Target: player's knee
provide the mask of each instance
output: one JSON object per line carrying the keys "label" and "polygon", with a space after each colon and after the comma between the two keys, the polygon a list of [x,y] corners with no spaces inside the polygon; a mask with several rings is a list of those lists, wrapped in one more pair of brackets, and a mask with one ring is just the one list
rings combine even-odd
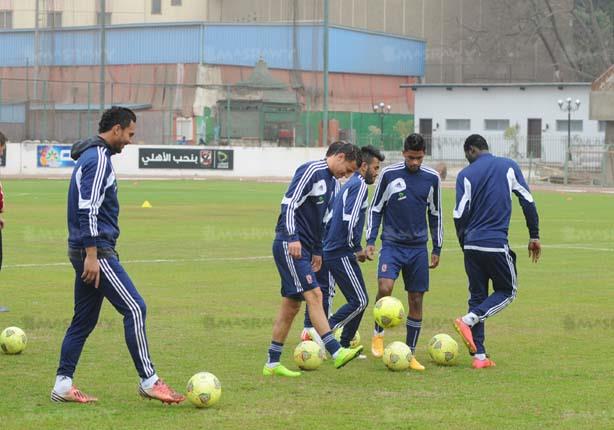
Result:
{"label": "player's knee", "polygon": [[380,295],[383,296],[390,296],[392,293],[393,289],[393,285],[389,285],[388,283],[380,283],[378,287]]}
{"label": "player's knee", "polygon": [[137,300],[136,301],[137,305],[140,313],[143,319],[143,321],[146,317],[147,311],[147,307],[145,301],[141,298]]}
{"label": "player's knee", "polygon": [[311,305],[317,305],[318,303],[322,303],[323,297],[321,290],[319,288],[315,288],[304,293],[304,297],[308,304]]}
{"label": "player's knee", "polygon": [[410,296],[409,300],[411,308],[421,307],[423,302],[421,294],[420,296]]}
{"label": "player's knee", "polygon": [[357,308],[360,312],[364,312],[366,309],[368,305],[368,299],[365,300],[361,301],[360,301],[358,306]]}

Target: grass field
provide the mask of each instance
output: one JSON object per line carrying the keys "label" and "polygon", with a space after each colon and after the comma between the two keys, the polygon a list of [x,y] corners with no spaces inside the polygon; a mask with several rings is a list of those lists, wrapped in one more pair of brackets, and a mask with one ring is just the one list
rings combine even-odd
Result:
{"label": "grass field", "polygon": [[[66,258],[65,200],[68,181],[10,180],[4,182],[6,196],[5,265],[0,275],[0,305],[10,306],[11,312],[0,315],[0,327],[18,325],[30,336],[27,350],[19,356],[0,355],[0,429],[135,429],[224,428],[245,429],[330,428],[433,429],[612,428],[614,420],[613,394],[614,276],[614,195],[535,192],[541,219],[543,259],[538,265],[530,264],[525,250],[527,233],[520,209],[516,203],[511,228],[511,245],[519,253],[519,294],[513,305],[487,323],[487,346],[498,367],[481,371],[471,370],[469,356],[463,353],[457,366],[444,369],[428,363],[425,346],[432,335],[444,331],[459,340],[451,327],[451,319],[465,310],[467,295],[465,274],[452,223],[453,191],[445,190],[446,238],[440,268],[431,274],[431,290],[425,299],[425,318],[417,356],[427,367],[426,373],[392,373],[370,356],[336,371],[330,362],[296,380],[265,379],[260,374],[270,339],[272,322],[279,303],[279,279],[269,251],[284,185],[244,182],[186,181],[121,181],[119,193],[121,202],[119,254],[148,305],[148,336],[157,373],[182,391],[191,374],[205,370],[216,374],[224,385],[221,402],[209,410],[197,410],[187,403],[171,407],[141,400],[136,393],[137,377],[123,340],[122,318],[105,302],[99,325],[87,342],[74,382],[102,400],[97,405],[51,404],[48,396],[54,380],[61,341],[72,313],[72,270]],[[291,351],[298,341],[301,323],[294,324],[282,360],[292,368]],[[368,350],[373,321],[371,303],[359,331]],[[362,265],[370,296],[376,296],[375,263]],[[387,341],[405,340],[404,326],[387,331]],[[394,293],[406,303],[401,283]],[[146,198],[154,206],[149,210],[140,208]],[[343,303],[339,294],[334,305]]]}

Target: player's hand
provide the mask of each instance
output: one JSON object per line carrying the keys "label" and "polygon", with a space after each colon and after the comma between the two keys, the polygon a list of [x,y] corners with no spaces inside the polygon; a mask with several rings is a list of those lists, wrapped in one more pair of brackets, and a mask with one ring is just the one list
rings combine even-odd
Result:
{"label": "player's hand", "polygon": [[431,261],[429,267],[430,269],[434,269],[439,266],[440,257],[439,255],[432,254],[431,257]]}
{"label": "player's hand", "polygon": [[0,230],[4,228],[4,221],[0,216]]}
{"label": "player's hand", "polygon": [[528,248],[528,253],[533,263],[537,263],[541,255],[541,245],[539,239],[532,239],[529,241]]}
{"label": "player's hand", "polygon": [[313,272],[317,272],[320,271],[322,264],[322,256],[317,255],[313,255],[311,264],[312,270]]}
{"label": "player's hand", "polygon": [[84,282],[89,284],[93,283],[95,288],[98,288],[99,284],[100,274],[100,269],[98,260],[96,256],[92,255],[88,255],[85,259],[84,264],[84,268],[83,273],[81,277]]}
{"label": "player's hand", "polygon": [[373,261],[375,254],[375,246],[373,245],[368,245],[365,250],[365,255],[366,257],[369,261]]}
{"label": "player's hand", "polygon": [[288,251],[289,255],[295,259],[300,259],[301,257],[301,253],[302,247],[300,241],[295,241],[293,242],[289,242],[288,245]]}
{"label": "player's hand", "polygon": [[367,260],[367,256],[365,250],[361,250],[361,251],[355,253],[355,255],[358,261],[361,263],[365,262]]}

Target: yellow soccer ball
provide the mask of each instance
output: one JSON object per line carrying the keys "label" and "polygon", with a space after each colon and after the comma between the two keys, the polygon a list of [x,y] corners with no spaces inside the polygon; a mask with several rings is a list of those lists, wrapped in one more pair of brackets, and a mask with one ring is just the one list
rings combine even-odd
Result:
{"label": "yellow soccer ball", "polygon": [[193,405],[199,408],[207,408],[217,403],[221,396],[221,384],[216,376],[208,372],[200,372],[191,377],[187,385],[187,398]]}
{"label": "yellow soccer ball", "polygon": [[7,327],[0,335],[0,348],[4,354],[18,354],[22,352],[26,348],[27,344],[27,337],[24,331],[17,327]]}
{"label": "yellow soccer ball", "polygon": [[294,360],[298,367],[304,370],[314,370],[319,367],[325,358],[324,352],[320,346],[314,341],[303,341],[297,345],[294,351]]}
{"label": "yellow soccer ball", "polygon": [[404,343],[399,341],[391,342],[384,350],[384,353],[382,358],[385,365],[391,370],[395,371],[408,370],[412,357],[412,353],[410,347]]}
{"label": "yellow soccer ball", "polygon": [[437,334],[432,338],[428,344],[427,350],[430,357],[435,363],[442,365],[455,365],[459,354],[459,350],[458,343],[450,336],[446,334]]}
{"label": "yellow soccer ball", "polygon": [[401,301],[394,297],[390,296],[386,296],[377,301],[373,309],[374,318],[378,325],[384,328],[390,328],[398,325],[405,320],[405,310]]}
{"label": "yellow soccer ball", "polygon": [[[350,346],[351,348],[355,348],[361,345],[361,338],[360,334],[357,330],[353,338],[350,342]],[[343,331],[343,327],[340,328],[336,330],[335,329],[334,335],[338,342],[340,342],[342,333]]]}

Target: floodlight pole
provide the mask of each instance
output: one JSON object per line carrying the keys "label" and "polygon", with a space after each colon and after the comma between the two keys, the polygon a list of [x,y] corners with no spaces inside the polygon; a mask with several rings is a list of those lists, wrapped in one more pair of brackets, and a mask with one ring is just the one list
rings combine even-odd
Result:
{"label": "floodlight pole", "polygon": [[568,130],[567,137],[567,142],[565,154],[564,167],[564,184],[567,185],[568,184],[569,170],[569,161],[571,152],[571,113],[577,111],[581,104],[579,99],[575,99],[575,104],[569,96],[565,101],[562,100],[558,100],[558,104],[561,110],[567,112],[568,116],[567,126]]}
{"label": "floodlight pole", "polygon": [[100,33],[100,100],[100,108],[99,106],[100,116],[104,112],[105,104],[105,91],[106,69],[106,58],[105,54],[106,48],[106,0],[100,0],[100,12],[101,16]]}
{"label": "floodlight pole", "polygon": [[329,0],[324,0],[323,5],[324,5],[323,18],[323,114],[322,118],[323,122],[322,130],[323,136],[323,145],[328,147],[328,108],[329,78],[328,74],[329,70]]}

